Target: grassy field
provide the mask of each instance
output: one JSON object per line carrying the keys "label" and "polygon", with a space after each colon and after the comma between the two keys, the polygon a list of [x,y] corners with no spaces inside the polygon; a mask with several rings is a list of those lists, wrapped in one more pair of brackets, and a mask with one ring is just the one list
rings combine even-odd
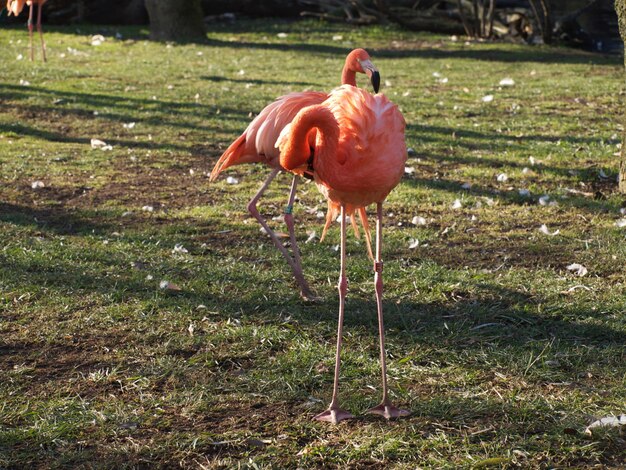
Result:
{"label": "grassy field", "polygon": [[[626,413],[626,229],[618,226],[625,198],[616,192],[616,178],[624,91],[621,59],[566,49],[457,41],[378,27],[354,29],[319,23],[244,22],[212,29],[207,43],[182,45],[150,43],[142,29],[47,28],[49,63],[27,61],[27,28],[3,28],[0,37],[0,468],[623,468],[626,451],[624,431],[614,428],[587,434],[584,429],[597,418]],[[253,164],[234,168],[210,185],[207,176],[218,156],[261,108],[277,96],[302,89],[328,90],[338,84],[345,54],[353,47],[366,47],[381,72],[384,92],[401,107],[408,123],[407,141],[412,150],[405,178],[385,203],[385,304],[391,391],[396,403],[413,411],[410,418],[389,422],[361,413],[380,399],[373,275],[362,243],[349,234],[348,292],[341,390],[344,406],[359,417],[334,427],[310,420],[327,406],[331,393],[337,311],[338,226],[332,227],[325,243],[305,243],[311,232],[321,233],[325,203],[313,185],[302,184],[295,213],[307,278],[323,301],[303,303],[283,259],[246,211],[246,204],[269,171]],[[282,175],[270,189],[260,208],[269,219],[281,215],[291,179]],[[91,149],[93,137],[112,145],[112,150]],[[566,268],[574,262],[588,269],[583,277]],[[103,44],[91,45],[95,33],[104,34]],[[514,86],[499,86],[503,78],[513,78]]]}

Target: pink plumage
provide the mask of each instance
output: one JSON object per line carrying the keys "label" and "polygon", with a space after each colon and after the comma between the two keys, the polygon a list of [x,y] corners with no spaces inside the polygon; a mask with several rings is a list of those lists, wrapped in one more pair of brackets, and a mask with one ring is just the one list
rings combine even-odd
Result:
{"label": "pink plumage", "polygon": [[[382,202],[399,182],[403,174],[407,155],[404,137],[405,121],[397,106],[381,94],[373,95],[356,87],[342,86],[332,91],[321,105],[331,111],[339,129],[337,142],[328,142],[326,148],[322,144],[324,130],[320,128],[313,156],[314,179],[320,191],[326,196],[329,206],[323,237],[331,222],[337,218],[341,204],[345,205],[347,216],[359,211],[367,237],[369,233],[364,208],[373,203]],[[284,132],[278,144],[281,150],[281,165],[291,171],[302,174],[310,157],[304,146],[290,152],[289,147],[301,144],[287,141],[298,137]],[[308,133],[318,128],[313,125],[304,132]]]}
{"label": "pink plumage", "polygon": [[[339,212],[341,224],[341,255],[339,284],[339,323],[332,399],[327,410],[315,416],[316,420],[335,423],[353,416],[339,406],[338,392],[340,359],[345,302],[348,284],[345,270],[346,252],[346,215],[358,211],[368,234],[364,208],[374,202],[377,206],[376,241],[376,253],[374,261],[374,278],[379,326],[383,397],[381,403],[367,411],[389,419],[409,415],[408,411],[395,407],[388,396],[382,303],[383,282],[382,278],[383,264],[381,256],[382,246],[382,204],[389,193],[399,182],[403,174],[406,157],[405,132],[405,121],[398,108],[383,95],[372,95],[355,87],[343,86],[332,91],[323,103],[302,109],[295,117],[288,128],[283,131],[278,142],[281,166],[295,173],[311,172],[318,187],[328,200],[329,209],[324,233]],[[315,146],[310,148],[311,135],[315,135]]]}
{"label": "pink plumage", "polygon": [[[298,179],[297,175],[293,178],[292,186],[284,216],[293,252],[292,257],[258,211],[256,205],[263,193],[277,174],[285,169],[280,165],[279,154],[276,142],[298,113],[304,108],[324,102],[330,96],[325,93],[310,91],[292,93],[282,96],[262,110],[246,129],[224,152],[215,164],[209,179],[213,182],[220,173],[231,166],[248,163],[263,163],[272,168],[272,172],[248,205],[248,210],[258,221],[289,264],[296,280],[300,286],[301,294],[304,298],[314,298],[302,271],[301,263],[295,235],[292,211]],[[342,82],[347,86],[356,87],[356,73],[364,73],[369,77],[376,92],[380,83],[380,77],[367,52],[362,49],[355,49],[347,55],[342,72]],[[308,142],[312,147],[315,143],[315,131],[308,138]],[[369,252],[369,232],[366,231]],[[304,152],[308,154],[310,150],[308,145]],[[363,224],[367,228],[367,220]]]}
{"label": "pink plumage", "polygon": [[307,92],[295,92],[280,97],[262,110],[260,114],[250,123],[242,135],[227,148],[214,167],[209,180],[214,181],[220,173],[231,166],[239,164],[261,162],[273,168],[280,168],[279,157],[279,151],[275,146],[276,141],[282,129],[289,124],[301,109],[308,106],[321,103],[327,98],[327,94],[319,92],[311,91]]}

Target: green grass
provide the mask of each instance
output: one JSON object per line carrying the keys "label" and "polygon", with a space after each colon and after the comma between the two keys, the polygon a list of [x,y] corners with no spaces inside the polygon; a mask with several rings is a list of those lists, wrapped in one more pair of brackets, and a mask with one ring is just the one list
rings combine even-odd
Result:
{"label": "green grass", "polygon": [[[626,412],[626,232],[615,225],[625,201],[615,188],[624,76],[620,59],[560,48],[465,42],[378,27],[354,29],[314,22],[283,23],[266,21],[214,27],[207,44],[168,45],[148,42],[139,29],[47,28],[49,63],[28,62],[26,28],[0,30],[0,238],[0,468],[578,468],[619,468],[626,459],[623,432],[614,429],[588,436],[582,432],[595,418]],[[410,418],[391,422],[361,415],[380,398],[373,274],[362,243],[349,236],[349,279],[341,389],[342,404],[359,418],[333,427],[310,420],[330,399],[337,309],[338,227],[333,227],[325,243],[301,243],[307,278],[323,300],[314,304],[301,302],[287,266],[246,211],[246,204],[269,170],[248,164],[229,171],[241,184],[208,183],[207,174],[223,149],[242,131],[255,113],[277,96],[301,89],[329,90],[338,83],[344,56],[353,47],[367,47],[382,75],[385,93],[401,107],[408,123],[409,166],[414,167],[385,203],[385,305],[391,390],[395,401],[413,412]],[[315,214],[326,206],[313,185],[303,184],[295,213],[300,240],[322,227]],[[290,180],[284,175],[271,187],[260,208],[270,218],[281,213]],[[589,273],[580,279],[565,268],[572,263],[584,264]],[[92,137],[113,145],[112,151],[92,150]],[[104,32],[105,44],[92,47],[89,35]],[[162,279],[179,285],[181,291],[159,289]],[[551,237],[537,230],[543,224],[560,234]],[[410,224],[415,215],[428,219],[425,227]],[[505,76],[516,80],[513,87],[498,87]],[[539,205],[541,195],[549,195],[556,205]],[[172,252],[181,243],[188,253]],[[46,187],[30,188],[39,179]],[[450,209],[457,198],[464,206]]]}

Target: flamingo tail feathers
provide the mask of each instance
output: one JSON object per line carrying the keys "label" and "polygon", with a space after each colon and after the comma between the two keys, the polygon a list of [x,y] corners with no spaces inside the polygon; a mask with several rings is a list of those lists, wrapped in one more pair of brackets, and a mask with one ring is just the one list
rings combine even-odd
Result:
{"label": "flamingo tail feathers", "polygon": [[229,167],[239,163],[246,163],[241,159],[245,148],[246,140],[246,134],[244,133],[239,137],[229,146],[216,163],[212,171],[209,179],[211,182],[215,180],[221,172]]}
{"label": "flamingo tail feathers", "polygon": [[[371,244],[372,244],[370,229],[366,212],[365,207],[362,207],[351,210],[353,211],[348,210],[348,213],[351,217],[351,223],[357,238],[361,237],[355,217],[355,212],[358,212],[365,237],[368,256],[373,261],[374,257]],[[334,204],[330,200],[326,218],[326,220],[320,240],[322,242],[326,236],[328,228],[337,217],[340,211],[339,206]]]}

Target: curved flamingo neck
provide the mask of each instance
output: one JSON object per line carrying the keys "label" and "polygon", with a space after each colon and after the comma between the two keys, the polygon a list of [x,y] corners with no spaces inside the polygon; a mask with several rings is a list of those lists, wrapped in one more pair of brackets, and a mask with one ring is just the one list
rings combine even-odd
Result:
{"label": "curved flamingo neck", "polygon": [[314,129],[318,130],[315,148],[314,159],[324,159],[336,154],[339,138],[339,126],[332,112],[326,107],[322,105],[314,105],[302,109],[296,116],[292,122],[288,138],[280,147],[280,162],[282,167],[288,170],[294,170],[307,164],[311,154],[309,139],[309,133]]}
{"label": "curved flamingo neck", "polygon": [[342,84],[347,85],[356,86],[356,72],[347,61],[346,62],[342,71],[342,79],[341,77]]}
{"label": "curved flamingo neck", "polygon": [[342,84],[347,85],[356,86],[356,73],[358,72],[363,73],[363,70],[359,62],[359,59],[363,60],[364,59],[369,58],[369,56],[365,50],[359,48],[353,50],[347,55],[342,72]]}
{"label": "curved flamingo neck", "polygon": [[344,66],[342,70],[342,84],[347,85],[356,86],[356,74],[360,69],[358,62],[358,58],[359,54],[366,52],[360,49],[355,49],[348,54],[345,61]]}

